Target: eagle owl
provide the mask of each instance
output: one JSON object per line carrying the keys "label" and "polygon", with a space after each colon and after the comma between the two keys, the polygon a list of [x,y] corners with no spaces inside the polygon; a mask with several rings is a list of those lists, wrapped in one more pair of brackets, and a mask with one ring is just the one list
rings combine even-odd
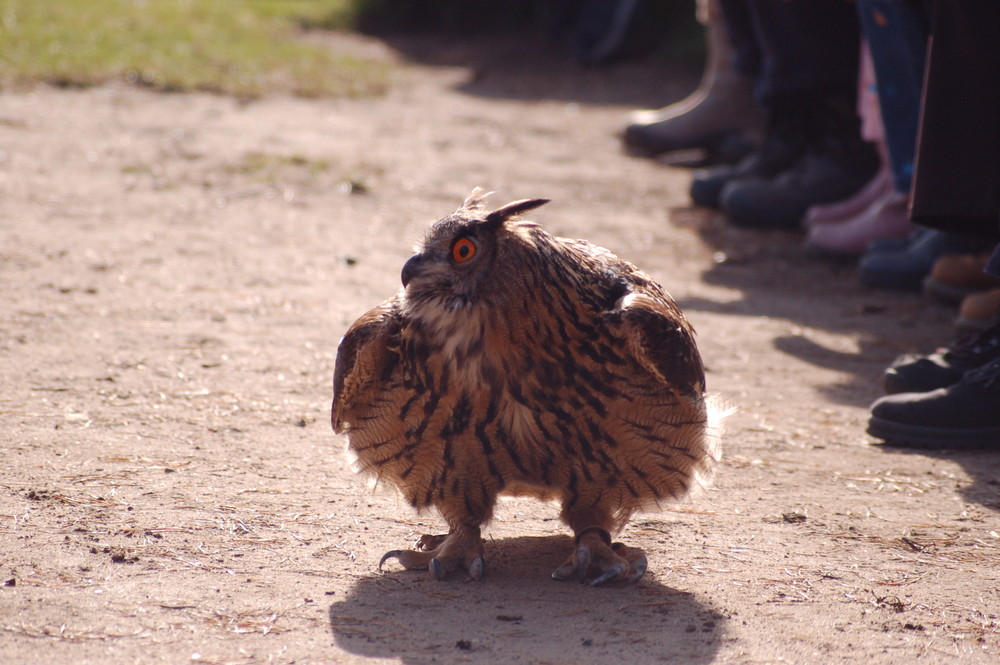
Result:
{"label": "eagle owl", "polygon": [[415,509],[436,508],[450,527],[447,535],[423,536],[414,550],[390,550],[379,563],[395,557],[405,569],[426,569],[439,579],[460,568],[479,580],[486,570],[480,527],[490,520],[498,495],[525,495],[559,502],[562,519],[575,534],[575,545],[552,577],[600,584],[617,579],[635,581],[647,570],[644,552],[610,539],[634,512],[683,495],[708,472],[718,457],[717,415],[706,397],[703,367],[691,327],[667,292],[646,274],[609,251],[584,241],[555,237],[518,216],[548,202],[544,199],[519,200],[487,213],[482,190],[475,189],[457,211],[433,224],[417,253],[402,266],[402,292],[360,317],[340,342],[335,368],[332,425],[336,433],[345,433],[358,470],[396,487]]}

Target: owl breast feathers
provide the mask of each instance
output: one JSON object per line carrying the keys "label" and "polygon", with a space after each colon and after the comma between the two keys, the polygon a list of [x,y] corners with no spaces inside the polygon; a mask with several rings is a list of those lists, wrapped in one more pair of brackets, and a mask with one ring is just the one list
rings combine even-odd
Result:
{"label": "owl breast feathers", "polygon": [[[332,420],[335,432],[346,434],[358,469],[398,488],[414,508],[436,507],[450,526],[449,535],[475,532],[490,519],[498,494],[518,494],[559,501],[563,518],[578,536],[591,529],[610,545],[604,534],[620,528],[632,513],[681,496],[708,474],[718,457],[717,428],[706,396],[703,366],[690,325],[665,290],[635,266],[588,242],[555,237],[517,216],[547,202],[541,199],[514,202],[487,214],[478,188],[458,211],[434,223],[418,252],[402,268],[403,291],[356,320],[341,342],[336,363]],[[389,552],[407,567],[429,567],[440,577],[470,557],[442,551],[446,544],[435,540],[431,559],[403,557],[420,552]],[[594,566],[573,560],[573,571]]]}

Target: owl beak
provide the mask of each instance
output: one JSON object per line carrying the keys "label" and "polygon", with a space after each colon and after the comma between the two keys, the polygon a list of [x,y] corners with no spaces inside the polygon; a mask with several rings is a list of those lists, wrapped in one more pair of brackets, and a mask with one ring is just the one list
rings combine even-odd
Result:
{"label": "owl beak", "polygon": [[412,279],[416,276],[419,271],[420,265],[423,261],[425,257],[421,254],[415,254],[407,260],[403,267],[401,275],[401,279],[404,289]]}

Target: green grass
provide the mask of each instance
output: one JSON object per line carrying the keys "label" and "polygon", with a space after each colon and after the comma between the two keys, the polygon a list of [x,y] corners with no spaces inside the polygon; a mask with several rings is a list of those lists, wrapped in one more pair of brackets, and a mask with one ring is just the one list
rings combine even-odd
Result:
{"label": "green grass", "polygon": [[3,0],[0,4],[0,87],[17,87],[41,82],[64,86],[93,86],[118,79],[164,91],[206,91],[252,98],[276,91],[309,97],[373,94],[385,89],[388,67],[371,61],[335,54],[319,44],[302,39],[302,28],[347,29],[353,21],[352,0]]}
{"label": "green grass", "polygon": [[290,171],[297,171],[309,176],[315,176],[329,170],[330,166],[329,162],[323,159],[313,159],[299,154],[281,155],[262,152],[251,152],[244,155],[241,161],[227,169],[232,172],[255,176],[263,180],[270,181],[275,179],[279,173]]}

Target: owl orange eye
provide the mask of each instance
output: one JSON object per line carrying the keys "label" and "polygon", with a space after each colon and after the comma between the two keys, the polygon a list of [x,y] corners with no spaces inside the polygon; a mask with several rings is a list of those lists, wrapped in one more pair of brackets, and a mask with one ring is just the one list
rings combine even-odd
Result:
{"label": "owl orange eye", "polygon": [[468,238],[461,238],[454,243],[452,250],[452,257],[456,262],[461,263],[469,260],[475,256],[477,248],[473,241]]}

